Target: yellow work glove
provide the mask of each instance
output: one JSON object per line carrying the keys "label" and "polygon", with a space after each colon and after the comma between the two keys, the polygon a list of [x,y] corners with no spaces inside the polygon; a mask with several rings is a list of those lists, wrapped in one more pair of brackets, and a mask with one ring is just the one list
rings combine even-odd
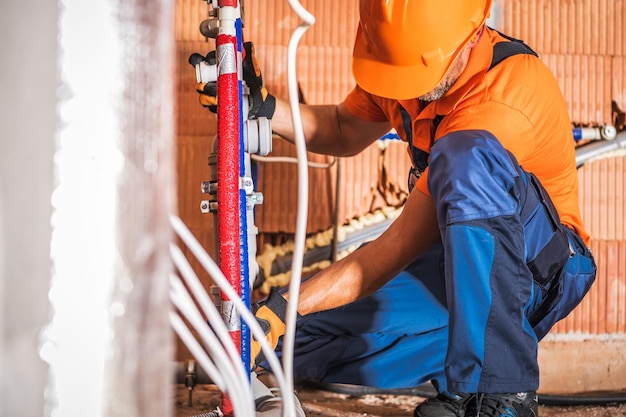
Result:
{"label": "yellow work glove", "polygon": [[268,93],[264,85],[261,71],[255,56],[254,47],[252,42],[244,42],[243,73],[243,78],[250,91],[250,103],[248,117],[250,119],[256,119],[260,117],[265,117],[270,120],[275,112],[276,102],[274,96]]}
{"label": "yellow work glove", "polygon": [[[252,306],[252,310],[258,323],[264,331],[267,340],[272,348],[275,349],[280,339],[284,334],[286,330],[285,318],[287,307],[287,302],[281,295],[276,288],[272,288],[267,299]],[[265,359],[260,344],[255,337],[251,337],[251,366],[253,370]]]}
{"label": "yellow work glove", "polygon": [[[263,117],[271,119],[275,111],[276,103],[274,96],[268,93],[264,85],[262,75],[254,54],[254,45],[250,42],[244,43],[243,70],[243,77],[245,82],[249,89],[249,102],[248,119],[255,119]],[[202,105],[215,113],[217,112],[217,84],[214,80],[205,82],[199,81],[196,85],[196,90],[200,95],[199,100]],[[189,63],[198,70],[198,66],[205,64],[212,66],[216,66],[216,51],[211,51],[205,56],[195,53],[189,57]]]}

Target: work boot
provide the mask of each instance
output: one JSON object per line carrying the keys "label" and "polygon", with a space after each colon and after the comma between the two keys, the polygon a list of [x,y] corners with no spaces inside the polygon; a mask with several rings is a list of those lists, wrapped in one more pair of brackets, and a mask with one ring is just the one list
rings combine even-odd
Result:
{"label": "work boot", "polygon": [[429,399],[417,406],[414,412],[414,417],[466,417],[465,410],[466,405],[473,396],[469,394],[446,392],[438,393],[437,397]]}
{"label": "work boot", "polygon": [[502,394],[476,394],[475,399],[469,402],[467,406],[466,417],[538,417],[538,404],[536,392],[522,392],[524,393]]}

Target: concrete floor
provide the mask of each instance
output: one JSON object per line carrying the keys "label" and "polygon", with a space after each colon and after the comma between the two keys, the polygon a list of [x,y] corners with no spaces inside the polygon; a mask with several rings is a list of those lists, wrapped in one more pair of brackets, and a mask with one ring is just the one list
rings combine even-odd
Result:
{"label": "concrete floor", "polygon": [[[377,394],[358,396],[334,393],[309,387],[298,387],[298,396],[302,403],[307,417],[365,417],[411,417],[415,406],[424,399],[419,397],[403,395],[381,395]],[[177,385],[175,389],[175,417],[186,417],[197,416],[214,411],[220,403],[220,394],[216,387],[209,385],[197,385],[192,392],[192,403],[190,407],[188,391],[183,385]],[[540,417],[626,417],[626,404],[612,404],[599,406],[550,406],[540,405],[539,412]]]}

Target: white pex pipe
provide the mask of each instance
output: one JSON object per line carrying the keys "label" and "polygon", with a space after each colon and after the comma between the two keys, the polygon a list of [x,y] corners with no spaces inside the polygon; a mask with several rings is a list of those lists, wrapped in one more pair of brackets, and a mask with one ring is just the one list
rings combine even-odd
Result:
{"label": "white pex pipe", "polygon": [[316,22],[314,16],[309,12],[296,0],[289,0],[289,5],[302,21],[293,32],[288,45],[287,58],[287,73],[289,100],[295,136],[295,142],[298,161],[298,201],[296,227],[294,240],[295,244],[292,265],[292,273],[289,288],[289,300],[286,318],[286,332],[284,336],[283,361],[283,368],[288,389],[283,393],[283,417],[293,416],[295,412],[295,406],[293,396],[293,357],[297,311],[298,297],[302,272],[302,267],[306,235],[306,225],[308,213],[308,165],[306,145],[299,106],[298,89],[296,70],[296,53],[299,42],[308,28]]}
{"label": "white pex pipe", "polygon": [[[234,307],[248,324],[251,332],[260,343],[264,355],[272,369],[276,371],[276,379],[279,387],[282,393],[293,393],[293,383],[288,384],[284,375],[281,364],[274,351],[265,337],[265,333],[261,328],[253,315],[248,308],[238,296],[236,292],[231,286],[219,267],[208,254],[202,246],[185,225],[180,218],[173,215],[169,218],[173,228],[177,234],[218,286],[233,303]],[[187,283],[196,297],[205,297],[206,292],[197,278],[191,275],[184,276]],[[220,320],[211,320],[211,324],[217,326],[225,324]],[[293,402],[293,395],[288,395],[285,400]],[[247,395],[247,393],[241,393],[241,395]],[[240,360],[239,365],[243,366]]]}

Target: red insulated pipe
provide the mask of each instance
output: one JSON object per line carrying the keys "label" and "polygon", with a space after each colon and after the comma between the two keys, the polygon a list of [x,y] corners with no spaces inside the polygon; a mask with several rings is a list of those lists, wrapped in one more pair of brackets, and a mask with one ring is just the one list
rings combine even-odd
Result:
{"label": "red insulated pipe", "polygon": [[[220,267],[226,278],[237,294],[241,294],[240,264],[239,187],[240,126],[236,36],[221,34],[216,37],[218,72],[217,84],[218,100],[217,116],[218,144],[217,170],[218,184],[218,219],[219,255]],[[235,346],[240,350],[241,338],[239,317],[224,293],[222,293],[224,319]],[[222,411],[225,416],[231,416],[233,412],[232,403],[226,396],[222,397]],[[233,2],[224,1],[225,6]]]}
{"label": "red insulated pipe", "polygon": [[[240,252],[239,219],[239,136],[240,132],[239,119],[238,88],[237,68],[235,60],[234,72],[227,71],[218,75],[217,85],[218,95],[218,172],[218,226],[220,267],[233,288],[240,294]],[[217,37],[218,49],[222,56],[228,55],[227,60],[236,58],[236,36],[221,35]],[[220,64],[220,71],[230,66],[223,60]],[[240,327],[233,322],[233,327]]]}

